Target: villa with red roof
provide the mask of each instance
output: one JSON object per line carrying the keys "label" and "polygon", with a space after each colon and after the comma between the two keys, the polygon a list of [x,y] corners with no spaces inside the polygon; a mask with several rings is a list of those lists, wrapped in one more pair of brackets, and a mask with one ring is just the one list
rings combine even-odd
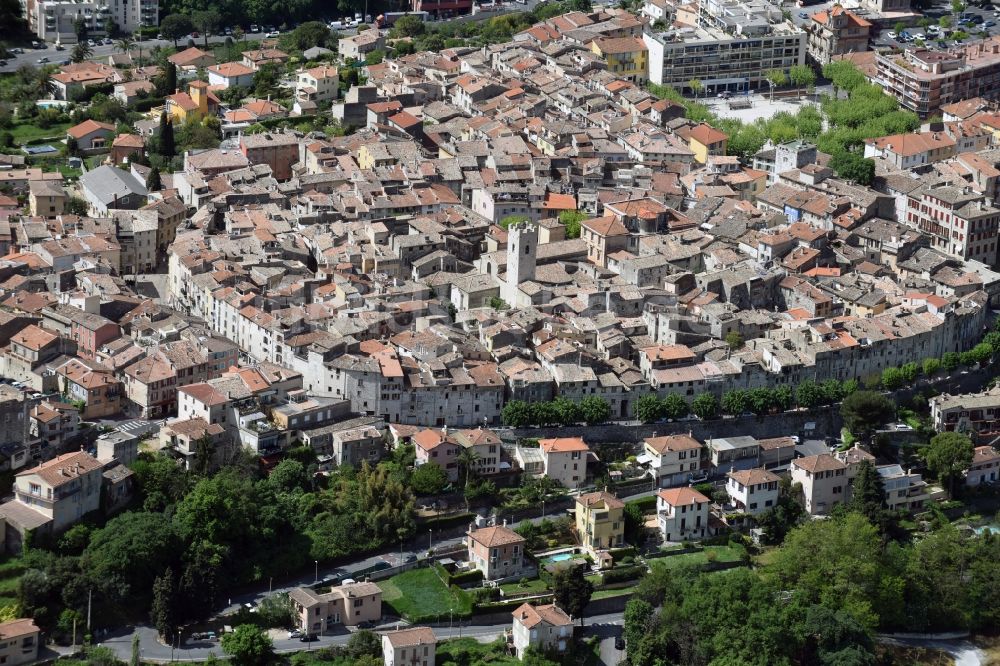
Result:
{"label": "villa with red roof", "polygon": [[669,543],[704,538],[711,535],[709,528],[710,508],[711,500],[689,486],[660,490],[657,495],[657,518],[659,529],[664,541]]}

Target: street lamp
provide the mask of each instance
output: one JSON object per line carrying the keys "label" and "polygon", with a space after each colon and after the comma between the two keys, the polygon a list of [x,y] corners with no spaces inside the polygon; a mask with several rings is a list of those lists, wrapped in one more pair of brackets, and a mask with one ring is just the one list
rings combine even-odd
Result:
{"label": "street lamp", "polygon": [[315,570],[314,582],[318,584],[318,560],[314,560]]}
{"label": "street lamp", "polygon": [[428,552],[429,554],[432,549],[432,537],[433,529],[429,527],[428,533],[429,531],[428,544]]}

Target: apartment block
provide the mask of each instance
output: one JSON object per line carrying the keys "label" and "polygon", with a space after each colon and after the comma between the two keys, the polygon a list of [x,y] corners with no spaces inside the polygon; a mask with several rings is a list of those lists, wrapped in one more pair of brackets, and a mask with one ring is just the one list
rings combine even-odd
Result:
{"label": "apartment block", "polygon": [[766,87],[766,71],[773,69],[787,70],[793,66],[805,64],[807,49],[806,33],[791,22],[782,19],[780,8],[762,1],[742,2],[731,0],[709,0],[700,4],[698,26],[643,33],[649,54],[649,80],[654,83],[669,86],[691,93],[687,83],[695,78],[700,81],[706,95],[714,95],[722,91],[737,92]]}
{"label": "apartment block", "polygon": [[922,117],[929,117],[939,112],[942,106],[977,97],[996,99],[1000,94],[1000,35],[970,43],[949,51],[920,49],[906,50],[901,54],[880,54],[876,56],[875,83],[881,85],[887,93],[895,97],[903,107],[915,112]]}

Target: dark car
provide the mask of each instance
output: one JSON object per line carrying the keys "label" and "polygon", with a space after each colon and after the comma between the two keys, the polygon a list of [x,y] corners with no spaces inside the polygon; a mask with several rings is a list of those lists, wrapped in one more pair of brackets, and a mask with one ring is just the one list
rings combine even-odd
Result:
{"label": "dark car", "polygon": [[307,633],[309,634],[304,634],[298,639],[302,642],[315,642],[318,638],[317,634],[313,633]]}
{"label": "dark car", "polygon": [[615,649],[620,650],[625,650],[625,639],[621,636],[616,636],[614,642]]}
{"label": "dark car", "polygon": [[409,563],[416,562],[418,557],[414,554],[408,554],[404,559],[404,563]]}
{"label": "dark car", "polygon": [[385,570],[386,569],[392,568],[392,565],[388,562],[384,560],[378,560],[371,568],[372,572]]}

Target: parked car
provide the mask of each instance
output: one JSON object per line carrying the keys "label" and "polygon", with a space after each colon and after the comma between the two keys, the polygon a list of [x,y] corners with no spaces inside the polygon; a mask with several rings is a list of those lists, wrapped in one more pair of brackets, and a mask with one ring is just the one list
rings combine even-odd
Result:
{"label": "parked car", "polygon": [[278,38],[280,35],[280,33],[276,31],[274,31],[266,33],[265,37],[268,38]]}
{"label": "parked car", "polygon": [[404,559],[404,563],[412,563],[417,561],[417,557],[416,555],[411,553],[411,554],[406,555]]}
{"label": "parked car", "polygon": [[808,19],[810,15],[806,12],[799,12],[798,16],[802,19]]}
{"label": "parked car", "polygon": [[50,58],[42,56],[44,57],[39,58],[37,61],[38,64],[46,64],[50,62]]}
{"label": "parked car", "polygon": [[696,472],[698,473],[692,474],[688,477],[688,482],[692,485],[706,482],[709,478],[707,472]]}
{"label": "parked car", "polygon": [[616,636],[614,642],[615,649],[620,651],[625,649],[626,646],[624,636]]}
{"label": "parked car", "polygon": [[996,21],[990,20],[986,20],[988,21],[983,22],[982,27],[985,28],[989,28],[993,27],[997,25]]}
{"label": "parked car", "polygon": [[393,567],[390,563],[384,560],[378,560],[371,568],[372,571],[379,571],[387,569]]}
{"label": "parked car", "polygon": [[318,638],[317,634],[311,633],[307,633],[301,635],[299,639],[302,642],[315,642]]}
{"label": "parked car", "polygon": [[899,35],[894,31],[889,31],[887,34],[888,39],[895,41],[899,39]]}
{"label": "parked car", "polygon": [[302,631],[299,629],[294,629],[288,632],[288,639],[297,638],[301,636],[302,636]]}
{"label": "parked car", "polygon": [[258,33],[260,30],[259,26],[255,24],[251,24],[250,28],[250,32],[253,33]]}

